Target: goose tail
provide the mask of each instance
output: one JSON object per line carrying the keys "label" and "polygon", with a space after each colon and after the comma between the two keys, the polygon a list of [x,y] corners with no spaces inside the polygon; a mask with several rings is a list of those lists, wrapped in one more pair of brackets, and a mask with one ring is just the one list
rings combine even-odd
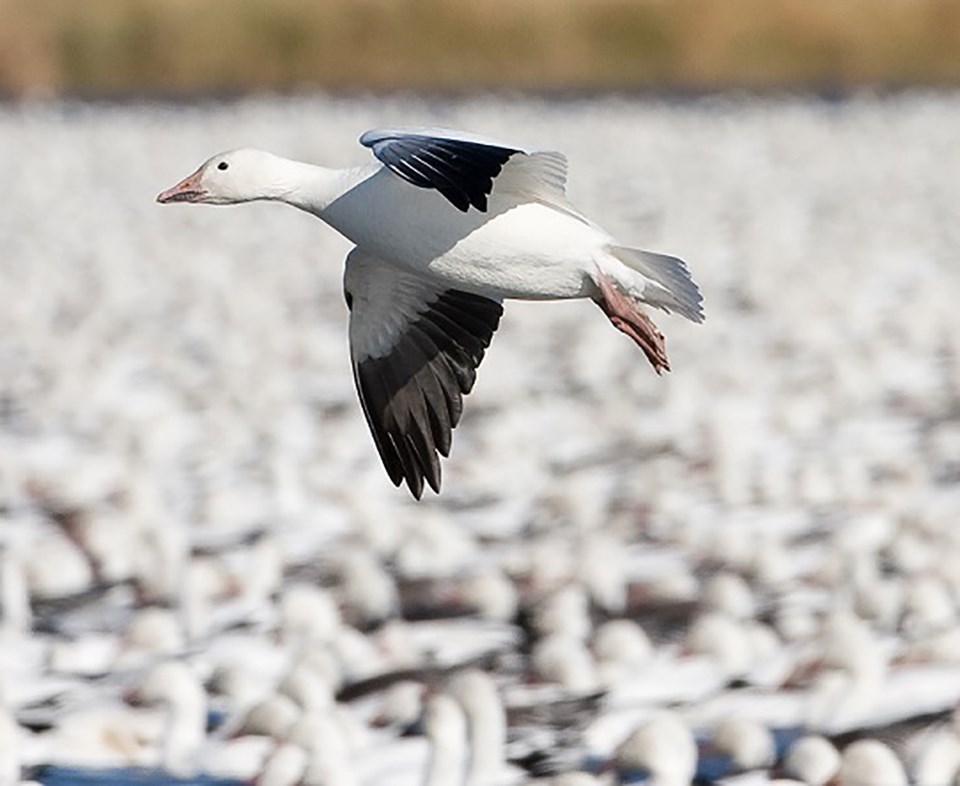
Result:
{"label": "goose tail", "polygon": [[630,276],[629,292],[641,301],[666,311],[676,313],[696,323],[704,322],[703,298],[685,262],[678,257],[612,244],[608,249],[612,256],[632,271],[640,274],[642,280],[638,281],[636,276]]}

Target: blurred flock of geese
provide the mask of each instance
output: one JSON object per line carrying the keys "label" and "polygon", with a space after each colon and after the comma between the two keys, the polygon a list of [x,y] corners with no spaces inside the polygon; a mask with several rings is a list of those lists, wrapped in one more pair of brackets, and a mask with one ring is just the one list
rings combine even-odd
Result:
{"label": "blurred flock of geese", "polygon": [[[34,103],[0,105],[0,176],[7,196],[0,226],[0,784],[170,783],[353,786],[426,786],[767,783],[946,786],[960,780],[960,310],[959,243],[960,96],[910,93],[847,100],[718,98],[676,102],[611,98],[572,101],[277,98],[192,106]],[[440,499],[416,504],[384,478],[351,387],[340,276],[347,245],[296,212],[248,205],[245,221],[210,210],[159,210],[151,199],[184,162],[224,146],[256,144],[297,158],[356,164],[355,133],[386,121],[406,126],[426,120],[564,149],[571,161],[570,196],[626,242],[676,252],[693,264],[711,314],[704,328],[664,317],[674,372],[658,379],[587,304],[511,305],[477,378]]]}

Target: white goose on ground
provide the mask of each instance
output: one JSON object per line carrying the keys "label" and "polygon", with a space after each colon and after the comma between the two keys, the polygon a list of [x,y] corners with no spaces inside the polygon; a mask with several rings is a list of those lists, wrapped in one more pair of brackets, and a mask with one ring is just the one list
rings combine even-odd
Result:
{"label": "white goose on ground", "polygon": [[702,298],[682,259],[623,246],[570,205],[565,195],[566,161],[561,153],[528,149],[475,135],[434,128],[371,130],[359,139],[380,161],[356,168],[330,169],[290,160],[252,148],[216,154],[192,174],[157,197],[160,202],[232,204],[258,200],[282,201],[318,216],[356,244],[346,260],[344,295],[351,312],[349,334],[354,374],[361,404],[386,471],[397,487],[405,480],[414,497],[421,497],[425,480],[436,493],[440,485],[439,455],[449,455],[452,433],[462,413],[462,398],[474,385],[477,368],[500,320],[503,299],[551,300],[590,297],[617,328],[637,343],[658,373],[669,369],[664,338],[642,308],[643,303],[700,322]]}

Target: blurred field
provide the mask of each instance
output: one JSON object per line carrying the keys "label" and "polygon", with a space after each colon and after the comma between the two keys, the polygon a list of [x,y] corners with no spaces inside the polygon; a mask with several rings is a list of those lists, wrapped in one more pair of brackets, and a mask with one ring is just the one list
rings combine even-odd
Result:
{"label": "blurred field", "polygon": [[29,93],[138,94],[153,92],[176,95],[261,89],[284,90],[315,88],[343,90],[400,88],[455,90],[498,87],[536,89],[775,87],[842,87],[866,83],[887,85],[956,83],[960,77],[960,0],[523,0],[462,3],[457,0],[93,0],[77,3],[54,0],[0,0],[0,91],[13,95]]}

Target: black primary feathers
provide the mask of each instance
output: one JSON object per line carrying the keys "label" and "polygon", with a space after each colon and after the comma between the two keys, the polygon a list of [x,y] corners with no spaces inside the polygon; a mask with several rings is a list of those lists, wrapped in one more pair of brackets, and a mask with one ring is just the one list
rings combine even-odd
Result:
{"label": "black primary feathers", "polygon": [[487,199],[493,188],[493,182],[511,156],[524,151],[478,140],[431,135],[426,132],[408,132],[387,129],[369,131],[360,137],[360,143],[372,149],[375,156],[397,175],[415,186],[437,190],[459,210],[466,212],[471,205],[481,212],[487,211]]}
{"label": "black primary feathers", "polygon": [[476,371],[499,323],[502,312],[501,304],[487,298],[458,290],[448,290],[441,293],[406,328],[388,354],[354,361],[354,375],[362,407],[387,473],[396,486],[404,480],[417,500],[421,497],[425,480],[435,492],[439,491],[441,473],[438,454],[447,457],[451,447],[452,431],[459,421],[462,410],[462,396],[470,392],[476,379]]}

